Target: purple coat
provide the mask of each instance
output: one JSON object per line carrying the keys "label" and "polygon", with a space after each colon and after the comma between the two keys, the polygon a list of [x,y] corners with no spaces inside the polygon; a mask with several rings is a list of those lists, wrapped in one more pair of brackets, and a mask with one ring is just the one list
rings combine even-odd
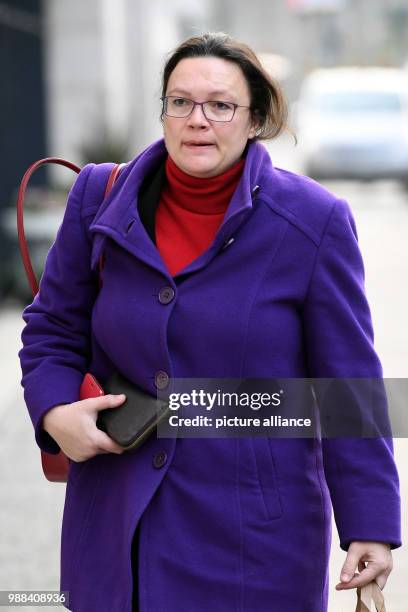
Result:
{"label": "purple coat", "polygon": [[[64,219],[48,257],[38,296],[24,311],[23,347],[20,352],[25,398],[40,448],[54,453],[59,447],[40,427],[41,417],[54,405],[76,401],[84,373],[90,371],[103,383],[115,368],[153,394],[163,378],[246,377],[382,377],[381,365],[373,347],[373,330],[365,293],[363,264],[350,207],[313,180],[273,166],[265,146],[255,142],[249,145],[244,172],[211,247],[172,278],[140,219],[136,203],[141,182],[167,155],[163,139],[147,148],[125,168],[107,200],[100,206],[111,165],[86,165],[71,190]],[[139,575],[141,612],[235,612],[242,611],[321,612],[327,609],[332,505],[343,551],[354,540],[388,541],[394,549],[401,545],[399,484],[391,439],[245,438],[217,439],[158,439],[155,435],[134,453],[100,455],[81,463],[71,463],[64,510],[61,545],[61,589],[69,590],[74,612],[130,612],[132,591],[131,544],[136,524],[140,524]],[[98,292],[98,261],[102,248],[106,256],[102,289]],[[174,299],[159,301],[161,288],[173,287]]]}

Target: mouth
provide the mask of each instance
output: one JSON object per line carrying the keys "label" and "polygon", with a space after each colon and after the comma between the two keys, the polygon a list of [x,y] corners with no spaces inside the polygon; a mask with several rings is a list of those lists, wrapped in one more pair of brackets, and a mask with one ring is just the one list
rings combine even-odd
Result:
{"label": "mouth", "polygon": [[192,141],[188,141],[182,144],[185,144],[183,145],[191,149],[199,149],[204,150],[215,146],[215,144],[214,143],[206,142]]}

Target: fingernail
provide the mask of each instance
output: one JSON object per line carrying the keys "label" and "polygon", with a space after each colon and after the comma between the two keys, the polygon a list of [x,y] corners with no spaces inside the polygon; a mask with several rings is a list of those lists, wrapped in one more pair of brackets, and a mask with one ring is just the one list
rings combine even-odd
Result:
{"label": "fingernail", "polygon": [[344,582],[349,581],[350,578],[348,574],[343,573],[341,576],[341,581]]}

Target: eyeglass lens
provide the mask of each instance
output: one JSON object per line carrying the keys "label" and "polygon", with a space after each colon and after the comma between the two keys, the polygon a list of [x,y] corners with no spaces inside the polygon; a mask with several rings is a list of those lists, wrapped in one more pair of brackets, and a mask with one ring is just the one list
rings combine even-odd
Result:
{"label": "eyeglass lens", "polygon": [[[210,120],[221,121],[231,121],[236,107],[231,103],[220,101],[207,101],[201,104],[205,117]],[[165,98],[165,113],[169,116],[182,118],[188,116],[193,110],[195,102],[189,99],[173,96],[169,96]]]}

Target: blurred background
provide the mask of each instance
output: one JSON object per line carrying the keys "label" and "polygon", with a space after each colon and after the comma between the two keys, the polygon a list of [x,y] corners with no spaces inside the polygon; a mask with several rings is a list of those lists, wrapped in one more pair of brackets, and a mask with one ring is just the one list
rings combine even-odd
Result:
{"label": "blurred background", "polygon": [[[297,136],[298,144],[287,134],[267,144],[274,165],[312,177],[349,202],[355,216],[366,269],[366,286],[376,333],[376,347],[383,362],[385,377],[405,378],[408,370],[408,4],[405,0],[171,0],[86,0],[0,0],[0,72],[2,76],[0,100],[0,371],[4,400],[0,405],[3,436],[0,451],[0,486],[5,493],[0,509],[0,589],[59,589],[59,538],[65,485],[48,483],[42,476],[39,452],[35,444],[20,385],[21,374],[17,356],[22,326],[21,311],[32,299],[19,254],[16,226],[16,199],[19,182],[30,163],[47,156],[63,157],[81,166],[89,161],[127,161],[161,135],[160,112],[160,77],[165,56],[184,38],[210,30],[225,31],[249,44],[257,52],[264,65],[281,82],[290,103],[290,124]],[[25,204],[25,230],[35,271],[40,275],[46,254],[54,239],[64,211],[67,192],[76,176],[68,170],[56,167],[38,170],[30,181]],[[408,597],[408,554],[404,547],[393,552],[395,568],[384,591],[391,612],[406,612]],[[345,554],[339,549],[334,523],[330,584],[330,612],[354,609],[355,592],[335,592]],[[403,497],[404,537],[407,531],[408,451],[407,440],[395,439],[395,450],[400,472]]]}

